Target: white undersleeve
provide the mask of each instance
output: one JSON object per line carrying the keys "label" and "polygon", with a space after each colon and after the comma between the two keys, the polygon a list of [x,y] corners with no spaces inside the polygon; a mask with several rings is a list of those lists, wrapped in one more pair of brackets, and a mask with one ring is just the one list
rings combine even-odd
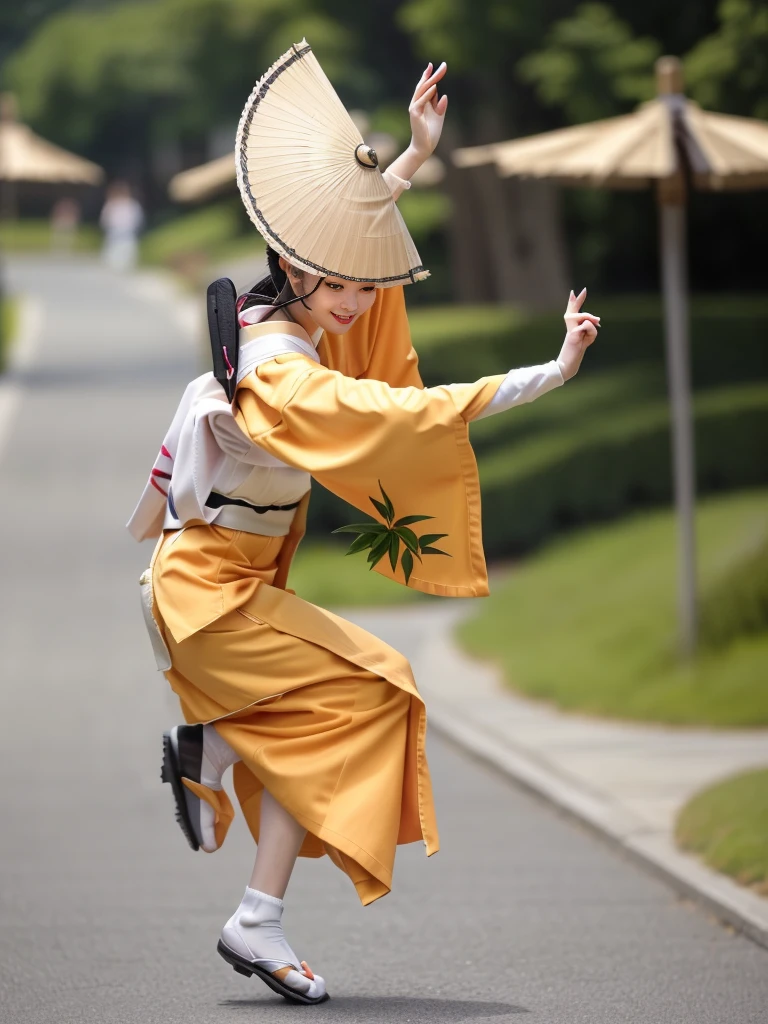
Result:
{"label": "white undersleeve", "polygon": [[565,382],[556,359],[545,364],[514,369],[507,374],[488,406],[474,419],[480,420],[518,405],[530,402]]}

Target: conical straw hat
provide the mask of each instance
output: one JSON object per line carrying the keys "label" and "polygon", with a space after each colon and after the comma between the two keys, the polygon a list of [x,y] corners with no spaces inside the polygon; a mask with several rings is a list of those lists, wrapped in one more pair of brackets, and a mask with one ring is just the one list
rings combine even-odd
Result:
{"label": "conical straw hat", "polygon": [[305,40],[286,52],[257,83],[244,109],[237,132],[236,159],[238,186],[250,217],[267,242],[293,265],[307,272],[388,286],[412,282],[428,276],[380,169],[375,152],[367,146]]}

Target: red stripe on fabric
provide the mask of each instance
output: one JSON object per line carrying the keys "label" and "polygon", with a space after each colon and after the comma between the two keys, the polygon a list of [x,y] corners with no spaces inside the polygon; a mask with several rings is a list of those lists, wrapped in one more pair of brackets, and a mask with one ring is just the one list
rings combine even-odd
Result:
{"label": "red stripe on fabric", "polygon": [[167,479],[171,480],[171,474],[167,473],[156,468],[153,468],[151,472],[153,476],[158,476]]}
{"label": "red stripe on fabric", "polygon": [[167,498],[169,493],[163,489],[156,481],[154,477],[150,477],[150,483]]}
{"label": "red stripe on fabric", "polygon": [[172,460],[173,460],[173,457],[165,446],[166,445],[162,445],[160,454]]}

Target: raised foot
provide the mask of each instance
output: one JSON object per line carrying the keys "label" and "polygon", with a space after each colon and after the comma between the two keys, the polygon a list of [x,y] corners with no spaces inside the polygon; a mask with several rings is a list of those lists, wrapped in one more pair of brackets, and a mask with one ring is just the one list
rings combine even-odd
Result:
{"label": "raised foot", "polygon": [[307,1005],[312,1005],[327,1001],[330,997],[326,991],[322,979],[317,979],[305,962],[301,960],[302,974],[313,983],[310,989],[317,990],[321,988],[323,994],[313,995],[305,994],[289,986],[284,980],[294,969],[290,967],[282,968],[274,972],[270,972],[261,967],[258,963],[249,963],[219,940],[217,950],[224,960],[229,963],[237,973],[247,977],[255,975],[267,984],[271,989],[285,998],[288,1002]]}

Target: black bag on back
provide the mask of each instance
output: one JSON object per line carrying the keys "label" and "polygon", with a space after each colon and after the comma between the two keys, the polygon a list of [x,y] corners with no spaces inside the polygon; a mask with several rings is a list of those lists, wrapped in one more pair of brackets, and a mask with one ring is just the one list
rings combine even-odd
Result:
{"label": "black bag on back", "polygon": [[231,402],[236,391],[239,349],[238,338],[239,332],[236,305],[237,294],[233,282],[227,278],[220,278],[209,285],[207,291],[207,315],[213,361],[213,373],[216,379],[223,387]]}

